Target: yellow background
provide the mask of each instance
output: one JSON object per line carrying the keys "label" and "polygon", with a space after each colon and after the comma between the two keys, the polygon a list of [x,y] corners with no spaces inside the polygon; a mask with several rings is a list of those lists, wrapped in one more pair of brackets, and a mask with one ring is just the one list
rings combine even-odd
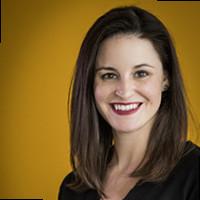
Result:
{"label": "yellow background", "polygon": [[[82,41],[88,29],[96,19],[106,11],[115,6],[132,4],[140,6],[152,12],[162,20],[167,26],[173,36],[180,60],[181,66],[192,107],[196,117],[200,117],[200,109],[199,105],[200,99],[199,87],[200,79],[200,69],[199,65],[200,51],[200,2],[158,2],[154,0],[64,0],[2,0],[2,42],[0,46],[0,110],[1,114],[0,125],[0,198],[42,198],[48,200],[56,200],[60,183],[65,175],[70,171],[69,156],[69,138],[67,116],[67,102],[68,88],[75,61]],[[190,137],[195,143],[200,144],[192,130]]]}

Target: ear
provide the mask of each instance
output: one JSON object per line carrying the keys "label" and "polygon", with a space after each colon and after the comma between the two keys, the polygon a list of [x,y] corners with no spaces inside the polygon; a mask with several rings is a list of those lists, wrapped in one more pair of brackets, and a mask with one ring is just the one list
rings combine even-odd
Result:
{"label": "ear", "polygon": [[169,82],[167,73],[165,72],[164,74],[162,86],[162,92],[166,91],[169,87]]}

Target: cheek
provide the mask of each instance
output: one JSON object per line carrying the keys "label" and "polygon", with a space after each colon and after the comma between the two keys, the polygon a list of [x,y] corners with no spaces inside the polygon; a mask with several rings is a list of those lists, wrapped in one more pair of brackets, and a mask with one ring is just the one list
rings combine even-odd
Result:
{"label": "cheek", "polygon": [[146,95],[146,97],[150,100],[152,104],[156,104],[160,103],[161,99],[162,91],[162,86],[161,81],[155,80],[153,81],[152,81],[147,84],[146,83],[143,89],[145,90],[143,90]]}
{"label": "cheek", "polygon": [[102,101],[103,97],[103,93],[100,87],[96,86],[94,90],[94,92],[95,100],[97,104]]}
{"label": "cheek", "polygon": [[101,85],[97,85],[94,89],[95,100],[97,104],[99,104],[104,101],[105,97],[106,99],[106,95],[107,91],[106,88],[102,87]]}
{"label": "cheek", "polygon": [[109,95],[109,91],[107,87],[102,87],[101,83],[100,85],[96,85],[96,87],[94,89],[95,102],[98,110],[101,114],[103,116],[104,116],[104,112],[107,106],[107,102],[108,102],[107,98]]}
{"label": "cheek", "polygon": [[111,86],[100,84],[96,84],[94,88],[94,93],[95,99],[97,103],[101,103],[103,102],[110,97],[113,93],[113,88]]}

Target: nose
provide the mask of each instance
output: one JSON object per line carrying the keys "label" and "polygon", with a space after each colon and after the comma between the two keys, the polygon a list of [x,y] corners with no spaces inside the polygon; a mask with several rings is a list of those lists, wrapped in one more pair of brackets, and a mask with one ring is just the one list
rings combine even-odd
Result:
{"label": "nose", "polygon": [[131,97],[134,93],[135,89],[135,85],[133,80],[129,80],[125,79],[123,80],[119,80],[119,81],[116,86],[115,91],[115,95],[119,96],[120,98],[127,99]]}

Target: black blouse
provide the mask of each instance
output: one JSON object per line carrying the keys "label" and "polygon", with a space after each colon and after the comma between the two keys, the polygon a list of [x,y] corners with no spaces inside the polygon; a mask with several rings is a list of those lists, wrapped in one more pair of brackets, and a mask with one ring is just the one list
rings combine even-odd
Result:
{"label": "black blouse", "polygon": [[[192,150],[184,156],[181,159],[177,164],[168,177],[164,182],[160,183],[147,182],[142,184],[136,184],[136,186],[132,188],[123,200],[200,200],[200,181],[199,183],[200,177],[200,148],[191,142],[187,142],[186,146],[191,148]],[[60,187],[59,195],[58,200],[99,200],[100,198],[97,192],[91,189],[84,192],[77,192],[70,189],[66,186],[73,178],[73,172],[72,172],[66,176],[62,183]]]}

